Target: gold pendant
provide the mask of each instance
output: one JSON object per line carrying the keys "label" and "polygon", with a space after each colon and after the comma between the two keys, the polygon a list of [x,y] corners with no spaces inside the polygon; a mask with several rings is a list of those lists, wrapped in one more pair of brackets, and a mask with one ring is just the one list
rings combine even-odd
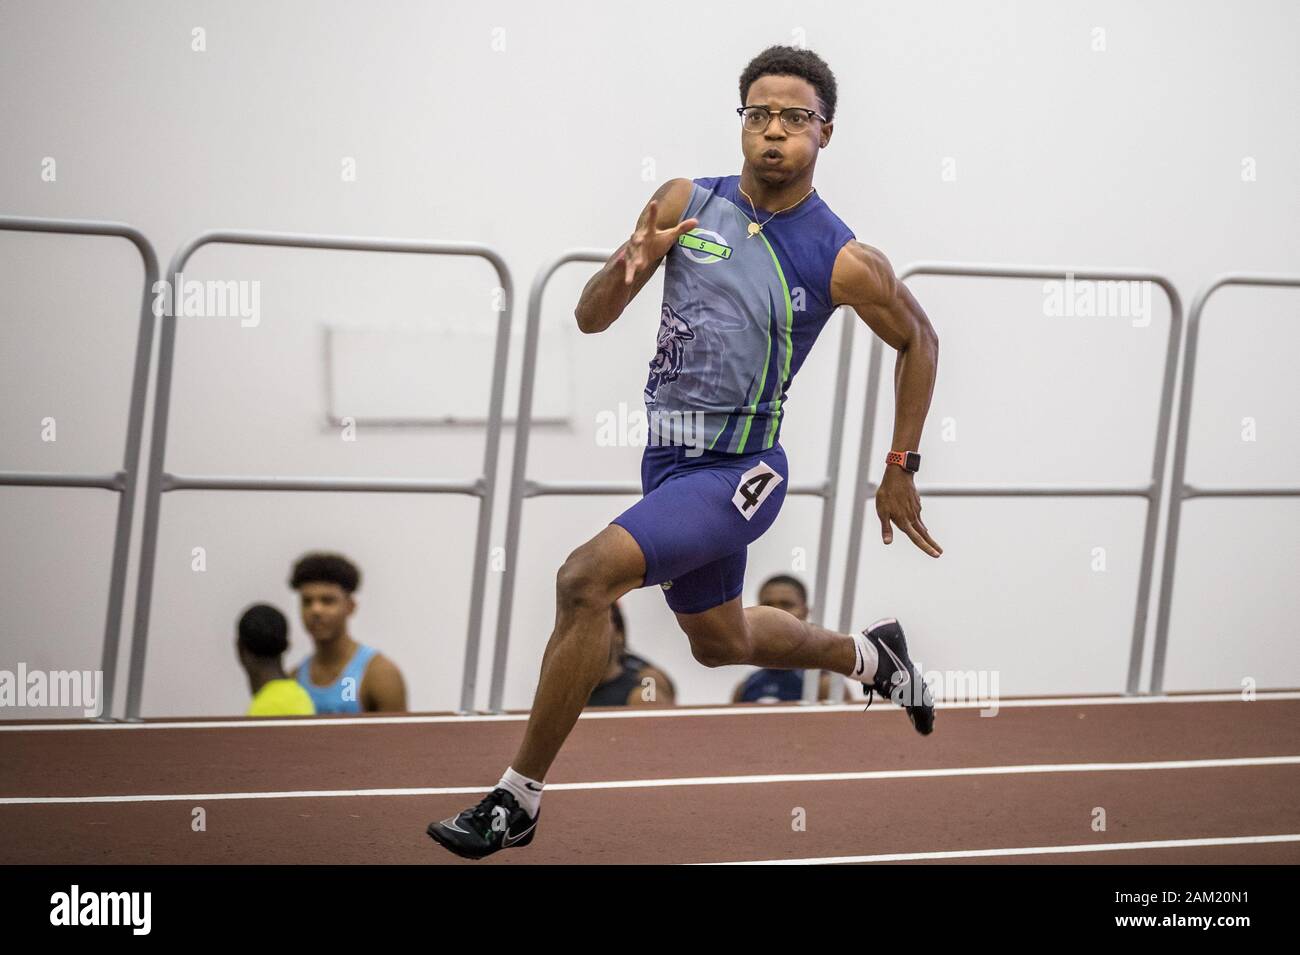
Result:
{"label": "gold pendant", "polygon": [[761,226],[756,222],[751,221],[748,225],[747,229],[748,233],[747,237],[751,237],[759,233]]}

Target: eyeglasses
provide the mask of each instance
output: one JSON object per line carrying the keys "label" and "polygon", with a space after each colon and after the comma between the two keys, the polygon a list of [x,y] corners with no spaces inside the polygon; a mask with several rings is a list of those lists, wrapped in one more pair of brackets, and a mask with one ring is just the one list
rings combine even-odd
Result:
{"label": "eyeglasses", "polygon": [[[790,107],[779,111],[780,120],[787,133],[801,133],[809,128],[814,117],[825,122],[825,118],[813,110],[805,108]],[[747,132],[764,132],[769,125],[771,114],[779,112],[764,106],[737,107],[737,113],[741,116],[743,129]]]}

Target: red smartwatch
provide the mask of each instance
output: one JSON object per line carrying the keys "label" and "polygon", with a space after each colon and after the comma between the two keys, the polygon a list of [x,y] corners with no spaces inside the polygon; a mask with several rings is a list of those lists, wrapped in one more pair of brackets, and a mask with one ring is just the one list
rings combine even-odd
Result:
{"label": "red smartwatch", "polygon": [[887,453],[886,464],[896,464],[902,467],[908,472],[915,473],[919,470],[920,460],[920,453],[913,451],[891,451]]}

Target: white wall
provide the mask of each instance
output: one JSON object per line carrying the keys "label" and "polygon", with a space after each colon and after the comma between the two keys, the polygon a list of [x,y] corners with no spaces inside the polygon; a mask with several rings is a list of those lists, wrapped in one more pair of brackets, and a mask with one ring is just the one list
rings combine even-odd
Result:
{"label": "white wall", "polygon": [[[1169,277],[1186,297],[1224,270],[1300,273],[1300,81],[1293,47],[1300,16],[1293,3],[759,3],[706,4],[16,3],[0,5],[0,214],[123,220],[144,230],[164,258],[194,233],[217,227],[478,241],[499,249],[514,271],[517,323],[535,269],[562,249],[616,246],[659,181],[739,171],[736,77],[768,43],[802,42],[829,60],[841,90],[835,136],[820,160],[815,185],[834,210],[898,266],[921,259],[1150,268]],[[473,501],[460,497],[184,492],[165,497],[144,704],[145,715],[238,713],[247,695],[231,647],[237,611],[265,599],[291,615],[295,661],[309,646],[285,578],[297,554],[321,546],[351,554],[366,575],[351,632],[400,662],[415,710],[450,709],[458,702],[474,522]],[[323,325],[490,323],[492,271],[468,260],[212,247],[196,255],[190,275],[261,281],[262,324],[193,321],[180,328],[167,463],[173,473],[470,476],[481,466],[481,429],[366,430],[351,444],[324,426]],[[927,669],[999,669],[1002,694],[1112,692],[1124,686],[1143,517],[1139,500],[928,500],[925,519],[946,553],[933,562],[900,536],[886,549],[869,519],[855,619],[899,615]],[[920,278],[912,285],[942,337],[940,374],[924,442],[924,482],[1141,481],[1148,475],[1168,310],[1159,297],[1149,328],[1114,319],[1045,318],[1038,285]],[[140,268],[125,242],[0,233],[0,469],[105,472],[121,465]],[[1295,577],[1300,506],[1293,498],[1187,504],[1165,686],[1176,689],[1300,684]],[[97,666],[116,501],[106,491],[0,488],[0,668]],[[1207,312],[1188,467],[1194,484],[1295,484],[1300,462],[1294,355],[1300,310],[1294,293],[1226,290]],[[530,469],[536,476],[635,480],[639,449],[596,447],[595,414],[638,403],[657,318],[657,280],[606,335],[582,337],[571,326],[571,309],[589,267],[569,266],[551,284],[543,321],[572,348],[574,425],[534,435]],[[553,574],[561,559],[631,501],[591,499],[527,503],[506,704],[527,707],[553,614]],[[684,703],[722,702],[743,671],[698,666],[655,588],[626,597],[631,645],[673,675]],[[825,461],[836,334],[829,330],[794,384],[784,436],[795,482],[818,478]],[[800,546],[815,556],[818,505],[792,498],[774,529],[751,550],[746,598]],[[858,329],[843,475],[854,473],[867,331]],[[454,356],[428,372],[486,392],[486,368],[461,367]],[[828,620],[836,620],[848,515],[838,519]],[[485,637],[492,635],[498,574],[491,574]],[[57,418],[58,443],[39,440],[44,416]],[[190,571],[192,547],[207,549],[207,572]],[[342,157],[356,157],[357,181],[341,182]],[[885,395],[878,427],[888,435],[894,404]],[[1258,440],[1241,441],[1242,418],[1257,420]],[[505,432],[500,475],[508,476],[512,431]],[[1091,569],[1093,547],[1106,548],[1107,571]],[[206,30],[206,53],[190,49],[193,28]],[[57,181],[41,180],[44,157],[57,160]],[[1258,179],[1242,181],[1243,159],[1253,158]],[[955,159],[956,181],[941,178],[945,157]]]}

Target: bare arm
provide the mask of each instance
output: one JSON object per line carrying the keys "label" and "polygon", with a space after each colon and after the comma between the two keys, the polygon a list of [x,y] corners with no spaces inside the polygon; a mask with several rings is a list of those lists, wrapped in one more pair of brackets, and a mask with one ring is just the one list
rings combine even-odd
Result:
{"label": "bare arm", "polygon": [[650,278],[679,235],[699,224],[694,218],[679,223],[693,189],[690,180],[678,178],[667,181],[658,189],[642,211],[633,234],[586,284],[575,309],[575,317],[581,332],[592,333],[603,331],[613,323]]}
{"label": "bare arm", "polygon": [[363,680],[362,697],[364,709],[369,712],[405,712],[407,708],[405,685],[399,669],[392,661],[382,655],[377,655],[368,666]]}
{"label": "bare arm", "polygon": [[[887,258],[878,250],[856,241],[847,243],[838,253],[832,276],[832,301],[851,305],[873,332],[897,351],[895,374],[895,420],[891,450],[918,450],[937,375],[938,336],[925,313],[905,285],[897,279]],[[909,536],[918,547],[933,557],[941,556],[942,548],[932,539],[920,517],[921,503],[915,488],[912,473],[897,465],[887,465],[875,499],[885,545],[892,541],[892,523]]]}

